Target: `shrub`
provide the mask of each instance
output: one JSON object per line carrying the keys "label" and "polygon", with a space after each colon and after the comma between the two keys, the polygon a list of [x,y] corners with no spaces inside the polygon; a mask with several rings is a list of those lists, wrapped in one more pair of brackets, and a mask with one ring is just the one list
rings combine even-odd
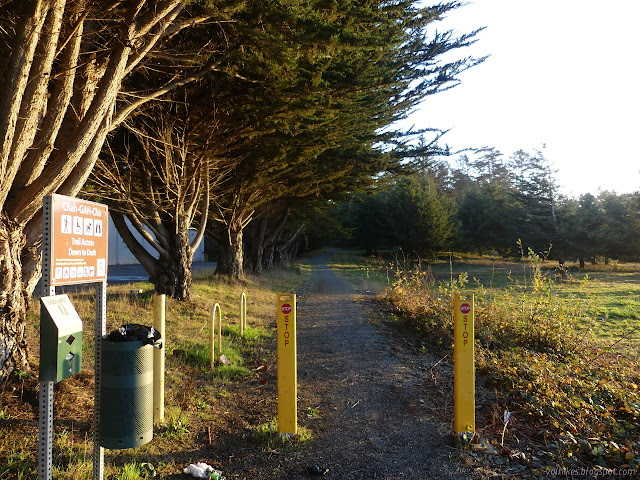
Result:
{"label": "shrub", "polygon": [[[530,250],[522,259],[524,275],[519,279],[511,278],[507,287],[499,290],[487,289],[474,279],[476,368],[485,388],[493,390],[494,410],[514,412],[518,423],[519,449],[524,450],[526,445],[545,452],[545,456],[561,466],[584,465],[618,468],[640,467],[640,397],[638,393],[639,371],[636,364],[622,357],[616,357],[587,347],[585,332],[576,329],[581,316],[576,302],[564,301],[557,293],[557,284],[541,268],[542,258]],[[454,293],[471,290],[469,277],[463,273],[444,282],[436,282],[428,266],[424,269],[421,261],[409,262],[395,263],[395,278],[383,298],[391,312],[410,325],[415,336],[439,355],[452,357],[453,337],[452,300]],[[503,425],[498,421],[487,421],[482,433],[498,442],[503,432]],[[496,414],[486,411],[477,413],[487,420]]]}

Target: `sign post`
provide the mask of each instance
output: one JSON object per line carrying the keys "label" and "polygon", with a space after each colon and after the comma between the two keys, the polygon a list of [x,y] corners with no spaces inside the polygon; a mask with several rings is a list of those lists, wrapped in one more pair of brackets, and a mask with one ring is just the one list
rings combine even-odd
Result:
{"label": "sign post", "polygon": [[104,476],[104,448],[100,444],[99,426],[101,417],[100,400],[101,383],[102,379],[98,372],[100,372],[102,367],[102,339],[106,334],[106,314],[107,292],[107,284],[106,279],[96,284],[96,308],[94,338],[95,361],[94,380],[94,432],[93,437],[94,443],[92,464],[93,480],[103,480]]}
{"label": "sign post", "polygon": [[474,294],[455,294],[454,300],[454,427],[459,439],[469,435],[473,436],[475,432],[475,381],[474,358]]}
{"label": "sign post", "polygon": [[292,436],[297,434],[297,352],[296,329],[296,294],[278,294],[277,299],[277,354],[278,376],[278,433],[282,436]]}
{"label": "sign post", "polygon": [[[50,480],[52,477],[52,454],[53,432],[53,393],[54,383],[53,379],[49,379],[39,378],[39,432],[38,465],[38,476],[39,480]],[[51,219],[52,215],[51,206],[51,198],[46,197],[43,206],[42,262],[42,289],[41,296],[46,297],[55,295],[55,287],[51,283],[49,273],[51,269],[51,246],[52,240]]]}
{"label": "sign post", "polygon": [[[108,226],[108,209],[105,205],[70,197],[55,194],[44,198],[43,209],[42,280],[42,296],[55,295],[55,285],[67,285],[87,283],[96,283],[95,351],[94,422],[94,441],[93,474],[94,480],[103,480],[104,450],[99,444],[97,425],[100,419],[99,397],[100,383],[101,348],[101,339],[106,333],[106,298]],[[50,480],[52,476],[53,385],[53,381],[41,379],[40,386],[39,430],[39,459],[38,468],[40,480]]]}

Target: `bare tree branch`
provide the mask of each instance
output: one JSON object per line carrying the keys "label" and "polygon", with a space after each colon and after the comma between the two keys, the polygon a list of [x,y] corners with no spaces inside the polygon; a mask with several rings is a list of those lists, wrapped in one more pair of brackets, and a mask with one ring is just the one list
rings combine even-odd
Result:
{"label": "bare tree branch", "polygon": [[56,80],[52,91],[48,109],[36,136],[33,142],[35,148],[31,148],[21,165],[14,183],[16,188],[22,188],[30,183],[41,174],[52,151],[72,96],[76,68],[82,40],[82,24],[78,28],[74,28],[75,36],[70,37],[71,42],[67,42],[60,61],[61,74]]}
{"label": "bare tree branch", "polygon": [[[137,46],[137,51],[129,60],[125,71],[125,75],[129,74],[151,50],[155,47],[159,40],[163,38],[166,29],[172,23],[182,10],[184,5],[181,0],[174,0],[169,3],[166,10],[159,15],[154,15],[152,24],[148,28],[145,26],[138,31],[137,44],[144,40],[144,47]],[[148,38],[142,38],[152,28],[157,26],[156,31]]]}
{"label": "bare tree branch", "polygon": [[31,146],[37,131],[37,125],[43,116],[47,103],[46,96],[58,39],[60,32],[64,10],[65,1],[53,5],[49,11],[36,49],[33,63],[30,70],[30,79],[23,93],[21,112],[16,125],[12,148],[8,161],[9,165],[19,165],[23,158],[27,149]]}
{"label": "bare tree branch", "polygon": [[33,12],[23,25],[19,26],[20,30],[16,38],[10,62],[4,76],[8,81],[3,83],[3,93],[0,102],[0,151],[0,176],[3,180],[3,186],[0,190],[0,206],[4,206],[5,201],[10,191],[10,187],[14,179],[19,166],[19,162],[9,162],[19,112],[22,102],[23,95],[28,83],[30,70],[47,12],[47,2],[39,1],[34,3]]}
{"label": "bare tree branch", "polygon": [[[210,189],[205,187],[205,194],[202,200],[202,210],[201,217],[198,229],[196,235],[192,241],[190,246],[193,253],[197,249],[204,236],[208,219],[208,215],[210,198]],[[205,174],[204,180],[204,184],[207,185],[209,184],[209,175],[207,170]]]}

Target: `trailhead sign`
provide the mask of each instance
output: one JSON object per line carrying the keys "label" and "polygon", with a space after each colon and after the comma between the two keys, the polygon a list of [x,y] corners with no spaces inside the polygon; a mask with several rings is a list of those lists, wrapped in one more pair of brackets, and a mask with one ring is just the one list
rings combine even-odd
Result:
{"label": "trailhead sign", "polygon": [[52,264],[50,269],[51,285],[58,285],[106,281],[107,273],[107,246],[108,210],[105,205],[65,196],[53,194],[51,200],[51,260]]}

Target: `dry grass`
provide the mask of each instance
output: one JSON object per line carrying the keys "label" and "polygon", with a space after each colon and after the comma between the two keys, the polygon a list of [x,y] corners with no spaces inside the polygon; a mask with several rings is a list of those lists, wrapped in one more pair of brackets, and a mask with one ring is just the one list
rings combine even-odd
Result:
{"label": "dry grass", "polygon": [[[146,478],[144,463],[151,462],[160,476],[171,476],[181,471],[185,464],[197,461],[211,441],[223,437],[236,438],[237,429],[250,431],[274,415],[273,406],[264,403],[264,389],[276,388],[272,370],[254,371],[258,366],[273,364],[275,356],[272,334],[275,327],[276,293],[299,290],[309,278],[312,267],[303,263],[297,268],[271,271],[238,283],[213,276],[195,277],[191,302],[166,301],[166,340],[165,422],[157,427],[153,442],[136,449],[106,452],[105,479]],[[81,373],[56,384],[54,394],[54,480],[85,480],[91,477],[94,352],[95,294],[93,287],[68,293],[83,322],[83,364]],[[34,300],[27,329],[32,373],[22,372],[0,387],[0,479],[31,479],[37,477],[38,398],[39,304]],[[107,332],[127,323],[153,324],[153,296],[150,283],[135,283],[108,287],[107,316]],[[217,301],[221,306],[223,317],[223,352],[233,364],[209,369],[209,329],[212,307]],[[248,329],[244,338],[239,336],[240,298],[243,291],[246,295]],[[130,289],[143,289],[141,294],[129,295]]]}

